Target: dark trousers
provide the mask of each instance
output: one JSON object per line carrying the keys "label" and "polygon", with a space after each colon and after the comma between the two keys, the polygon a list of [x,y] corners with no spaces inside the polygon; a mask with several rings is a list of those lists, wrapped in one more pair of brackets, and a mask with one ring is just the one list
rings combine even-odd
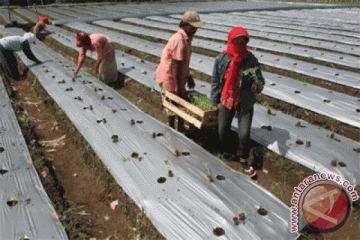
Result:
{"label": "dark trousers", "polygon": [[0,57],[2,61],[2,65],[5,72],[14,80],[19,80],[19,76],[18,63],[14,53],[12,50],[7,50],[0,45]]}
{"label": "dark trousers", "polygon": [[238,120],[238,137],[239,141],[238,150],[241,150],[243,153],[242,158],[246,160],[249,156],[250,149],[248,145],[253,116],[254,112],[254,108],[244,111],[239,107],[236,109],[233,108],[230,110],[221,105],[219,109],[219,113],[218,117],[219,121],[219,128],[218,128],[221,145],[222,152],[226,152],[230,153],[234,152],[228,147],[232,145],[229,141],[231,139],[230,135],[231,125],[236,112],[236,116]]}

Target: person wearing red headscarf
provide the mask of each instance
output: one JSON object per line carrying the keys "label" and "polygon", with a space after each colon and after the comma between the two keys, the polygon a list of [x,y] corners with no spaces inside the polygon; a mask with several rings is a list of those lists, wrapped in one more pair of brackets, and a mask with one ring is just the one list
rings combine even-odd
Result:
{"label": "person wearing red headscarf", "polygon": [[[265,83],[260,69],[260,65],[257,59],[247,48],[247,44],[249,41],[249,35],[246,29],[242,27],[234,27],[229,33],[227,47],[223,52],[216,57],[211,78],[211,101],[213,106],[213,110],[218,111],[218,116],[219,126],[218,130],[221,144],[220,151],[225,159],[229,160],[238,161],[242,164],[244,171],[252,177],[256,175],[254,168],[248,165],[246,160],[249,155],[249,149],[248,145],[254,109],[253,107],[256,101],[256,94],[261,92]],[[238,139],[239,143],[236,153],[228,146],[232,146],[229,142],[231,123],[236,113],[238,121]]]}
{"label": "person wearing red headscarf", "polygon": [[52,33],[50,30],[49,32],[47,28],[46,30],[46,25],[49,25],[50,23],[47,17],[41,17],[34,27],[32,31],[38,39],[43,39],[47,35]]}
{"label": "person wearing red headscarf", "polygon": [[100,34],[93,34],[89,35],[86,33],[82,32],[77,34],[77,47],[80,47],[79,55],[78,57],[77,66],[73,73],[75,78],[83,64],[85,60],[87,50],[94,51],[97,53],[97,62],[95,68],[95,74],[97,74],[100,80],[108,84],[116,82],[118,78],[118,74],[116,61],[115,56],[115,48],[112,43],[111,39],[104,35]]}

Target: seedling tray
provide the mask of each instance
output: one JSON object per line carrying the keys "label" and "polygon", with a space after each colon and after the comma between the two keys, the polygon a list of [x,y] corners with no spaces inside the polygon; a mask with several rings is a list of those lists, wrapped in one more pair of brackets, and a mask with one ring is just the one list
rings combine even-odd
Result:
{"label": "seedling tray", "polygon": [[165,92],[165,96],[163,99],[163,106],[182,118],[199,129],[210,129],[218,127],[217,111],[205,111],[201,109],[187,101],[172,93],[166,90]]}

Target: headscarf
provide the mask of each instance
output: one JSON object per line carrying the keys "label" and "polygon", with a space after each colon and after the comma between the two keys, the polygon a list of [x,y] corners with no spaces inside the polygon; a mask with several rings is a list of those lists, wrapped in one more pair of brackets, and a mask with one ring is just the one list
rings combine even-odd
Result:
{"label": "headscarf", "polygon": [[[249,58],[252,54],[251,52],[247,50],[247,44],[249,40],[249,35],[246,29],[242,27],[235,27],[230,30],[228,36],[228,40],[227,49],[223,51],[224,54],[228,54],[232,60],[230,63],[229,68],[227,72],[224,85],[222,90],[221,97],[221,101],[224,106],[231,109],[232,106],[236,106],[241,101],[239,93],[239,82],[240,72],[242,68],[246,63]],[[247,37],[247,42],[244,44],[235,44],[234,39],[239,36],[243,36]]]}
{"label": "headscarf", "polygon": [[77,47],[84,47],[82,48],[90,49],[91,42],[90,38],[88,34],[83,32],[81,32],[77,34]]}
{"label": "headscarf", "polygon": [[46,17],[41,17],[38,22],[44,22],[46,24],[50,24],[48,18]]}

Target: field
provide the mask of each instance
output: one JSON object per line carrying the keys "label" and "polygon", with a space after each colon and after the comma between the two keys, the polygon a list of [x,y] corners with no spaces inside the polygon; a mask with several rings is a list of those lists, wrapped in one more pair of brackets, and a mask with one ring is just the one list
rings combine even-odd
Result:
{"label": "field", "polygon": [[[70,239],[163,239],[162,234],[153,226],[146,211],[142,211],[137,203],[129,197],[119,184],[94,148],[89,144],[72,119],[49,93],[34,73],[28,63],[24,62],[19,66],[23,74],[19,82],[2,76],[38,174]],[[128,37],[124,42],[114,41],[116,50],[155,66],[159,61],[159,48],[141,48],[146,40],[150,44],[166,45],[166,37],[158,34],[159,30],[167,36],[173,33],[178,19],[168,18],[169,23],[175,23],[166,30],[158,20],[147,20],[158,26],[151,26],[139,21],[122,20],[119,28],[102,21],[82,25],[73,20],[61,26],[48,26],[54,33],[46,37],[41,43],[71,62],[76,63],[78,52],[63,40],[84,28],[84,31],[95,31]],[[338,144],[337,139],[352,146],[348,151],[359,159],[359,154],[354,154],[356,147],[359,148],[360,130],[358,126],[335,119],[331,113],[319,113],[314,109],[309,109],[310,102],[296,102],[282,100],[270,94],[259,94],[257,101],[260,108],[270,110],[278,116],[265,118],[265,122],[257,123],[255,132],[259,133],[261,125],[271,125],[277,129],[281,128],[281,118],[282,114],[292,117],[306,126],[314,126],[333,134],[330,143]],[[264,163],[263,168],[258,170],[258,177],[254,181],[269,191],[277,198],[290,207],[294,188],[308,176],[313,175],[316,171],[285,156],[281,150],[266,148],[253,137],[252,148],[249,160],[253,162],[254,154],[260,154]],[[124,87],[120,89],[114,86],[115,91],[150,116],[166,125],[166,116],[161,107],[161,98],[159,92],[127,73]],[[326,80],[326,76],[311,76],[307,73],[300,73],[295,70],[289,70],[279,65],[263,63],[262,72],[293,79],[299,82],[344,95],[358,100],[360,96],[359,88]],[[34,17],[46,15],[53,20],[65,21],[72,14],[83,14],[90,9],[81,5],[77,10],[58,7],[18,8],[12,9],[12,14],[25,20],[19,26],[27,32],[36,21]],[[359,210],[359,203],[355,201],[349,222],[340,229],[330,233],[308,232],[299,239],[357,239],[360,233]],[[281,61],[283,56],[290,61],[301,61],[317,65],[318,70],[324,66],[358,75],[359,67],[330,62],[311,57],[279,52],[275,49],[269,50],[249,45],[249,50],[257,53],[270,54]],[[216,157],[217,140],[215,131],[198,131],[193,129],[185,133],[187,137]],[[219,52],[194,44],[193,53],[213,59]],[[201,72],[199,68],[194,67],[191,72],[195,79],[208,83],[211,76],[205,67]],[[93,67],[95,63],[94,54],[85,61],[82,78],[93,75]],[[209,40],[220,45],[226,43],[225,39],[214,39],[197,34],[195,39]],[[220,160],[235,171],[243,172],[239,163]],[[254,42],[264,40],[277,44],[288,42],[270,39],[266,37],[253,36]],[[136,27],[149,29],[145,35],[137,32]],[[269,12],[262,12],[258,15],[252,11],[254,17],[266,17]],[[344,54],[346,57],[359,58],[356,52]],[[295,136],[295,140],[312,140],[312,145],[317,144],[311,139]],[[109,205],[115,201],[119,204],[113,211]],[[139,70],[145,78],[151,73],[144,70]],[[92,13],[104,14],[99,6]],[[133,9],[130,3],[126,6],[128,15]],[[348,165],[355,161],[342,156]],[[155,11],[150,3],[147,10]],[[339,49],[326,52],[340,53]],[[114,105],[115,110],[120,112],[121,108]],[[138,38],[139,42],[130,42],[134,38]],[[308,47],[314,51],[322,48]],[[3,17],[2,24],[9,24]],[[309,151],[304,145],[301,151]],[[219,37],[227,33],[219,32]],[[287,43],[296,46],[302,44]],[[271,89],[271,83],[265,87]],[[123,161],[128,162],[124,154]],[[326,40],[330,43],[336,40]],[[328,136],[324,141],[329,142]]]}

